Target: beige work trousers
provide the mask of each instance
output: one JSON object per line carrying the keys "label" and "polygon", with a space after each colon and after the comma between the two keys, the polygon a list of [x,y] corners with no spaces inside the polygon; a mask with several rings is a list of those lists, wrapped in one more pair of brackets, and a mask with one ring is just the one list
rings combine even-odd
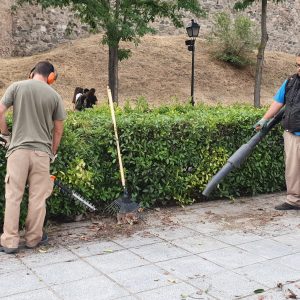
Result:
{"label": "beige work trousers", "polygon": [[293,134],[285,131],[284,134],[284,139],[285,161],[285,175],[287,190],[287,197],[286,202],[292,205],[300,207],[300,137]]}
{"label": "beige work trousers", "polygon": [[24,149],[17,149],[7,158],[7,173],[5,179],[5,196],[6,200],[3,233],[1,236],[1,245],[8,248],[18,248],[19,242],[19,226],[20,206],[23,196],[26,183],[29,187],[29,195],[28,210],[25,225],[25,236],[26,245],[30,247],[36,246],[41,240],[43,232],[43,227],[46,211],[46,199],[51,195],[53,188],[53,183],[50,178],[50,161],[49,156],[46,152]]}

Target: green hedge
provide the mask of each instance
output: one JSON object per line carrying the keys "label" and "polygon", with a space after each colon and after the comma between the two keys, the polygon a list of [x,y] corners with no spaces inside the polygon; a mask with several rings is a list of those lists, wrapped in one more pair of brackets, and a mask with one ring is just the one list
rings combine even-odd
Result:
{"label": "green hedge", "polygon": [[[132,197],[148,208],[156,204],[166,204],[177,203],[183,205],[202,199],[201,193],[210,179],[226,162],[230,155],[255,134],[251,126],[262,116],[265,109],[255,109],[249,106],[211,107],[200,105],[195,107],[174,105],[151,110],[145,105],[140,105],[132,110],[127,104],[124,109],[116,108],[117,123],[128,189],[131,193]],[[56,162],[52,166],[52,174],[82,194],[100,209],[118,197],[122,191],[112,122],[108,105],[83,112],[69,112],[63,139]],[[285,188],[284,173],[282,128],[278,125],[256,149],[241,169],[233,172],[220,184],[213,197],[230,197],[280,191]],[[82,209],[63,196],[55,189],[47,205],[49,215],[73,215]],[[3,183],[5,172],[5,162],[4,153],[1,149],[0,161],[1,167],[0,179]],[[4,184],[1,190],[1,198],[4,199]],[[4,200],[0,202],[0,211],[3,211]],[[24,208],[23,204],[22,215],[25,215]]]}

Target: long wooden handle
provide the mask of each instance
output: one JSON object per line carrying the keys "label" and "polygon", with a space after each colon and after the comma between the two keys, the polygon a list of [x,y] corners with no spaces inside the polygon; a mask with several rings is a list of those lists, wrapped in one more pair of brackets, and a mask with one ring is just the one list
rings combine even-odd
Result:
{"label": "long wooden handle", "polygon": [[114,108],[111,91],[109,87],[107,85],[107,91],[111,113],[114,129],[115,135],[115,139],[116,141],[118,158],[120,170],[121,180],[123,188],[127,187],[126,186],[125,183],[125,179],[123,166],[120,149],[118,134],[117,129],[115,115]]}

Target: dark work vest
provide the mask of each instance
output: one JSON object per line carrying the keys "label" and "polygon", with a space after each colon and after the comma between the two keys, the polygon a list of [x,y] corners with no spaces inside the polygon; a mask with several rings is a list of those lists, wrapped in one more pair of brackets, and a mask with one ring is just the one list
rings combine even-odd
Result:
{"label": "dark work vest", "polygon": [[282,124],[285,130],[291,132],[300,132],[300,77],[296,74],[295,74],[289,78],[286,85],[284,101],[285,105],[285,112],[283,117]]}

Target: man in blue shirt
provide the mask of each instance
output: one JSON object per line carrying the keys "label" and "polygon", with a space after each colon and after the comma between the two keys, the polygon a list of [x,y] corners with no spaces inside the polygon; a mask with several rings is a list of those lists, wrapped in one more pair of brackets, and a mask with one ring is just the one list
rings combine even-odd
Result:
{"label": "man in blue shirt", "polygon": [[283,106],[285,106],[285,112],[283,118],[282,124],[285,130],[284,133],[285,167],[285,175],[287,191],[287,195],[286,202],[274,208],[278,210],[300,210],[300,51],[296,57],[296,63],[297,73],[293,75],[287,80],[282,85],[274,97],[274,100],[270,107],[261,120],[260,120],[253,126],[258,130],[262,129],[272,117],[278,113]]}

